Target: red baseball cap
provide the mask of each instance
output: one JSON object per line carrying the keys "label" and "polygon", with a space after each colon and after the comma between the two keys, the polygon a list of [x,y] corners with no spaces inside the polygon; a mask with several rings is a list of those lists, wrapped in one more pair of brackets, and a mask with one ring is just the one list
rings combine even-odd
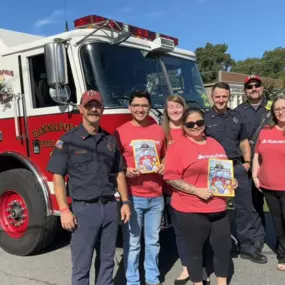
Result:
{"label": "red baseball cap", "polygon": [[248,75],[244,81],[244,83],[245,85],[249,83],[249,81],[254,80],[262,82],[261,78],[257,75],[250,75],[249,77]]}
{"label": "red baseball cap", "polygon": [[91,101],[96,101],[100,103],[101,104],[103,104],[103,99],[101,95],[98,91],[90,90],[87,91],[82,95],[80,104],[83,106],[84,106]]}

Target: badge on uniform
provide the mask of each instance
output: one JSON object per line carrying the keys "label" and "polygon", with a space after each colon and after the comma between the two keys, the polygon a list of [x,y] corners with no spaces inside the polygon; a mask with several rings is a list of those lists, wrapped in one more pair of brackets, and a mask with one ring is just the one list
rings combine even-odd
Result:
{"label": "badge on uniform", "polygon": [[85,154],[87,153],[87,150],[76,150],[75,153],[76,155]]}
{"label": "badge on uniform", "polygon": [[239,122],[237,116],[236,118],[234,115],[233,120],[237,125],[238,123]]}
{"label": "badge on uniform", "polygon": [[109,151],[113,152],[114,149],[112,143],[110,142],[107,143],[107,149],[108,147]]}
{"label": "badge on uniform", "polygon": [[60,148],[58,149],[62,149],[63,145],[63,141],[59,140],[57,140],[56,144],[55,142],[55,147]]}

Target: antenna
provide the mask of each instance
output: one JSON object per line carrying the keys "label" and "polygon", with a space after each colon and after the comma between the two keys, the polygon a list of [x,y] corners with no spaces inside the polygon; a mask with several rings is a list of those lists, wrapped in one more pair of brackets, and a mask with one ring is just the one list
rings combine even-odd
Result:
{"label": "antenna", "polygon": [[64,4],[63,2],[64,6],[65,20],[65,30],[66,32],[69,31],[68,23],[67,19],[66,4],[66,0],[63,0]]}

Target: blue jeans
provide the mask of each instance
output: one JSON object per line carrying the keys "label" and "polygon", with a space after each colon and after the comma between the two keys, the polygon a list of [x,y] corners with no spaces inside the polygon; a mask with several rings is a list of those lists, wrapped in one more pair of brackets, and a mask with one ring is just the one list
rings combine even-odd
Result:
{"label": "blue jeans", "polygon": [[141,245],[141,233],[144,226],[145,252],[145,259],[144,263],[145,279],[148,284],[156,284],[160,282],[159,279],[158,257],[160,248],[159,239],[159,235],[163,210],[164,210],[164,197],[148,198],[134,196],[131,197],[132,205],[132,213],[130,221],[123,226],[124,242],[124,261],[127,281],[127,285],[140,285],[139,260]]}

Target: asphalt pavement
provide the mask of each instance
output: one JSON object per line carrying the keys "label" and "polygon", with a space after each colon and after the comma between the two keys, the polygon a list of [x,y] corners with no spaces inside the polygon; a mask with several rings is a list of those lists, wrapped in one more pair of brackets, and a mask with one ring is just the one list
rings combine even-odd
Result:
{"label": "asphalt pavement", "polygon": [[[7,253],[0,249],[0,285],[70,285],[71,267],[70,254],[69,235],[60,231],[52,245],[43,252],[34,256],[24,257],[14,256]],[[264,252],[268,258],[268,263],[263,265],[255,264],[247,260],[242,260],[234,249],[232,257],[232,264],[230,281],[230,285],[285,285],[285,272],[280,272],[276,270],[276,256],[272,249],[275,243],[275,238],[270,217],[267,217],[267,244],[264,249]],[[175,244],[175,238],[172,229],[167,229],[161,233],[161,241],[160,264],[161,279],[164,285],[172,285],[181,270],[181,265],[178,259]],[[123,263],[123,255],[121,238],[119,236],[118,240],[115,260],[114,285],[125,285]],[[92,266],[91,273],[91,280],[90,284],[94,285],[94,279],[95,273],[94,266]],[[215,284],[215,278],[213,273],[211,276],[211,284]],[[143,276],[143,268],[142,264],[140,270]]]}

